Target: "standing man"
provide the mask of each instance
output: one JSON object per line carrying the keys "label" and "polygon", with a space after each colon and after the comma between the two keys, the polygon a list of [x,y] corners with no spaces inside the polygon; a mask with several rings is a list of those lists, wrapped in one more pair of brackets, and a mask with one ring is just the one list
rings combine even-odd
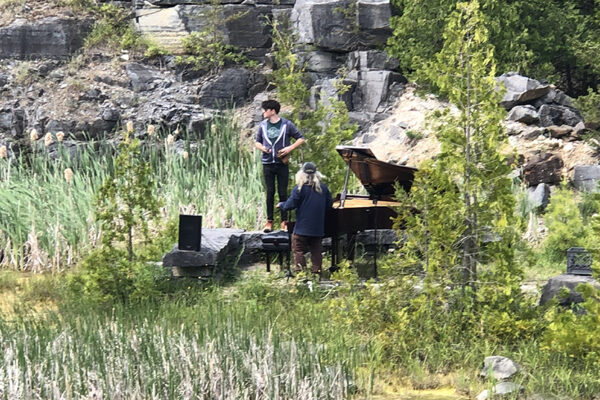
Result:
{"label": "standing man", "polygon": [[312,274],[320,274],[322,266],[322,239],[324,235],[325,216],[326,212],[332,205],[332,196],[327,186],[320,181],[325,177],[317,169],[315,164],[311,162],[306,162],[296,175],[296,185],[287,201],[278,203],[277,208],[288,211],[296,208],[296,220],[292,237],[292,250],[294,257],[295,272],[298,272],[306,268],[306,262],[305,253],[310,252],[312,265],[311,270]]}
{"label": "standing man", "polygon": [[[255,147],[262,151],[263,172],[266,188],[267,222],[263,232],[269,232],[273,230],[274,209],[275,181],[277,181],[277,189],[280,202],[286,201],[289,175],[289,156],[291,152],[305,142],[304,137],[292,122],[279,116],[280,104],[274,100],[268,100],[261,103],[264,120],[260,123],[255,142]],[[287,226],[287,212],[281,209],[281,229],[286,230]],[[291,143],[293,137],[296,142]]]}

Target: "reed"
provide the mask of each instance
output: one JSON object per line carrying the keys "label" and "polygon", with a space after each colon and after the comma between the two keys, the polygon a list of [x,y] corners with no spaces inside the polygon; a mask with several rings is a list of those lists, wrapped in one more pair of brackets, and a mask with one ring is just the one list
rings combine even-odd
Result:
{"label": "reed", "polygon": [[[132,308],[118,306],[105,313],[81,308],[61,313],[48,313],[40,317],[26,317],[11,321],[0,321],[0,344],[4,350],[0,360],[0,398],[21,399],[39,398],[50,399],[111,398],[116,399],[196,399],[200,398],[239,399],[346,399],[355,391],[354,373],[365,359],[365,348],[343,338],[330,325],[311,299],[288,293],[286,301],[274,297],[264,302],[251,296],[229,296],[220,291],[203,291],[192,299],[143,305]],[[302,310],[286,310],[287,305],[298,304]],[[300,302],[309,303],[309,306],[300,306]]]}
{"label": "reed", "polygon": [[[98,244],[101,233],[99,226],[94,220],[94,198],[103,181],[112,175],[116,149],[114,141],[105,139],[74,146],[62,140],[54,141],[50,135],[32,142],[32,154],[14,159],[0,158],[0,256],[0,265],[14,269],[39,271],[46,270],[58,271],[75,263],[80,257]],[[151,164],[160,197],[164,199],[163,219],[174,218],[179,212],[204,214],[204,227],[237,227],[249,229],[257,228],[262,222],[262,188],[260,164],[254,153],[241,145],[239,130],[229,112],[216,118],[204,141],[195,142],[183,133],[184,140],[178,143],[167,140],[169,133],[154,127],[143,148],[142,157]],[[51,157],[46,145],[55,150]],[[181,151],[181,142],[186,150],[177,152],[176,144]]]}

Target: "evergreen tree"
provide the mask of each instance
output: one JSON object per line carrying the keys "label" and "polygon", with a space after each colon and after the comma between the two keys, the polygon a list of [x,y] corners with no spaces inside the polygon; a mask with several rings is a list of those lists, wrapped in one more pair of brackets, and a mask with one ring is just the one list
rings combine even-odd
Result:
{"label": "evergreen tree", "polygon": [[511,191],[510,168],[507,157],[499,151],[507,145],[507,137],[501,122],[505,115],[498,105],[502,94],[496,89],[494,51],[489,42],[487,30],[477,1],[459,3],[449,19],[444,35],[444,47],[426,67],[423,72],[458,109],[458,113],[444,112],[435,119],[437,136],[441,144],[441,152],[435,161],[422,167],[415,180],[409,197],[411,206],[420,211],[406,221],[406,233],[409,238],[403,248],[403,255],[413,255],[407,259],[415,261],[418,254],[425,266],[427,290],[434,295],[448,285],[461,288],[462,302],[491,306],[495,310],[501,310],[513,304],[513,298],[518,296],[522,270],[514,263],[514,245],[516,238],[515,201]]}

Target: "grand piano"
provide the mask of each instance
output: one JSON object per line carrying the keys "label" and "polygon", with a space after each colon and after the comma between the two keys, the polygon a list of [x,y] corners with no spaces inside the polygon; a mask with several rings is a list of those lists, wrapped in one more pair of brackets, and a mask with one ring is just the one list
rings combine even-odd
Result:
{"label": "grand piano", "polygon": [[[336,269],[337,259],[339,255],[339,240],[342,235],[348,235],[347,258],[353,259],[354,253],[354,235],[360,231],[371,230],[377,235],[376,229],[391,229],[393,225],[393,220],[397,215],[393,208],[400,205],[395,199],[395,184],[400,185],[404,190],[409,191],[413,181],[416,168],[396,165],[378,160],[370,149],[366,147],[337,146],[336,150],[347,164],[347,168],[342,192],[334,198],[333,207],[326,213],[325,224],[325,237],[331,237],[331,250],[332,270]],[[363,195],[347,193],[350,170],[354,173],[369,194]],[[374,272],[376,276],[376,262],[377,254],[374,256]]]}

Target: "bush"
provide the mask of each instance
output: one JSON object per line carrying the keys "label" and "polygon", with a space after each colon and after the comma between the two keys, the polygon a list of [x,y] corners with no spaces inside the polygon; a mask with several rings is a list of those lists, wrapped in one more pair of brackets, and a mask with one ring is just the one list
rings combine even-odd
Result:
{"label": "bush", "polygon": [[543,245],[545,255],[552,261],[563,261],[566,256],[566,251],[571,247],[584,247],[588,234],[588,230],[585,226],[572,192],[563,184],[553,195],[546,211],[546,225],[548,229],[548,235]]}

